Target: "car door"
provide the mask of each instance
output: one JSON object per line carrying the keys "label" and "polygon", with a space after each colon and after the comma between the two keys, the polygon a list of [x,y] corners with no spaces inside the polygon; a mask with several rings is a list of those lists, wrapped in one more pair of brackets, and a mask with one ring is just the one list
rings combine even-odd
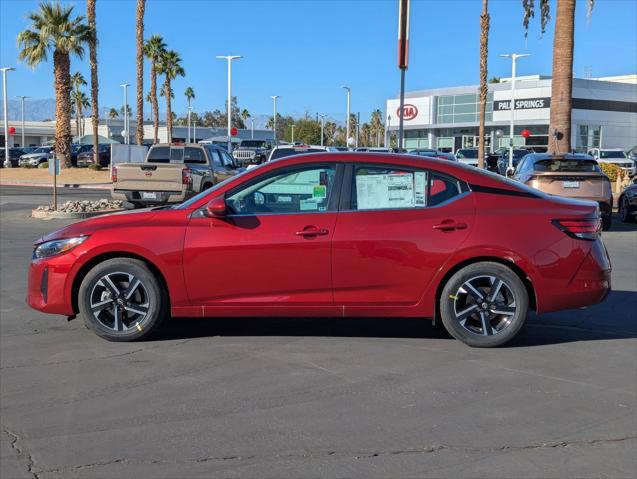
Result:
{"label": "car door", "polygon": [[229,191],[225,196],[229,214],[223,218],[193,217],[186,232],[183,263],[189,298],[193,305],[203,305],[206,314],[222,314],[255,315],[284,314],[334,315],[331,276],[331,242],[336,220],[341,167],[333,163],[280,168],[260,176]]}
{"label": "car door", "polygon": [[229,171],[227,167],[223,164],[222,155],[222,151],[218,148],[208,148],[208,152],[212,162],[213,175],[215,184],[222,181],[231,176]]}
{"label": "car door", "polygon": [[343,197],[349,199],[349,204],[342,204],[334,233],[332,262],[335,305],[343,307],[344,315],[366,315],[381,314],[389,310],[405,310],[417,305],[437,271],[461,245],[470,232],[474,222],[475,208],[466,184],[452,177],[432,171],[401,166],[356,164],[351,166],[344,178]]}

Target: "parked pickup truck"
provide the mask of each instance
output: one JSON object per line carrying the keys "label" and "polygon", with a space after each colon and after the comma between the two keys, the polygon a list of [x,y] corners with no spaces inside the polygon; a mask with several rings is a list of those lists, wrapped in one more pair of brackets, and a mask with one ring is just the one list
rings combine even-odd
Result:
{"label": "parked pickup truck", "polygon": [[241,141],[240,145],[235,149],[233,151],[233,157],[238,163],[244,166],[252,164],[254,165],[263,163],[267,160],[272,149],[272,142],[269,140],[262,140],[246,139]]}
{"label": "parked pickup truck", "polygon": [[174,145],[158,144],[151,147],[143,163],[123,163],[112,166],[112,185],[111,195],[113,199],[127,201],[136,206],[142,206],[181,202],[194,195],[237,173],[237,166],[234,160],[224,149],[214,145]]}

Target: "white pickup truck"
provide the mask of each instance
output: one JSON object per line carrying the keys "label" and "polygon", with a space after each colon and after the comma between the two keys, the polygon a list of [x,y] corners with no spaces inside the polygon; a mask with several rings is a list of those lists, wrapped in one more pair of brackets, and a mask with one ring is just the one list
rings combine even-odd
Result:
{"label": "white pickup truck", "polygon": [[610,163],[615,164],[620,167],[631,177],[634,177],[636,173],[636,166],[635,161],[629,158],[624,151],[618,148],[592,148],[588,153],[600,163]]}

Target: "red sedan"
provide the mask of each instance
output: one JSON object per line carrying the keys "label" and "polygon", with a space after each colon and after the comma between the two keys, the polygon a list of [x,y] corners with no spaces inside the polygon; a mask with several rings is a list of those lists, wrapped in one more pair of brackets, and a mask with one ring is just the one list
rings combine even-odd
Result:
{"label": "red sedan", "polygon": [[134,341],[151,333],[165,317],[293,316],[336,317],[376,316],[438,318],[454,337],[474,347],[500,346],[518,334],[530,308],[539,313],[587,306],[603,301],[610,289],[611,264],[600,236],[600,215],[596,203],[550,196],[499,176],[457,163],[406,155],[346,153],[317,153],[270,162],[236,176],[178,206],[114,214],[71,224],[37,241],[29,273],[28,304],[39,311],[73,317],[79,313],[95,334],[112,341]]}

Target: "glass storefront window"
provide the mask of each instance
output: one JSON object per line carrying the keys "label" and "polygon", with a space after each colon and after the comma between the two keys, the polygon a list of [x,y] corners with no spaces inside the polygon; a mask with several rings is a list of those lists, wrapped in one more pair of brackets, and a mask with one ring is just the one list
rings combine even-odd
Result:
{"label": "glass storefront window", "polygon": [[478,96],[473,94],[466,94],[464,95],[458,95],[454,96],[454,104],[458,105],[459,104],[474,103],[474,104],[478,102]]}

